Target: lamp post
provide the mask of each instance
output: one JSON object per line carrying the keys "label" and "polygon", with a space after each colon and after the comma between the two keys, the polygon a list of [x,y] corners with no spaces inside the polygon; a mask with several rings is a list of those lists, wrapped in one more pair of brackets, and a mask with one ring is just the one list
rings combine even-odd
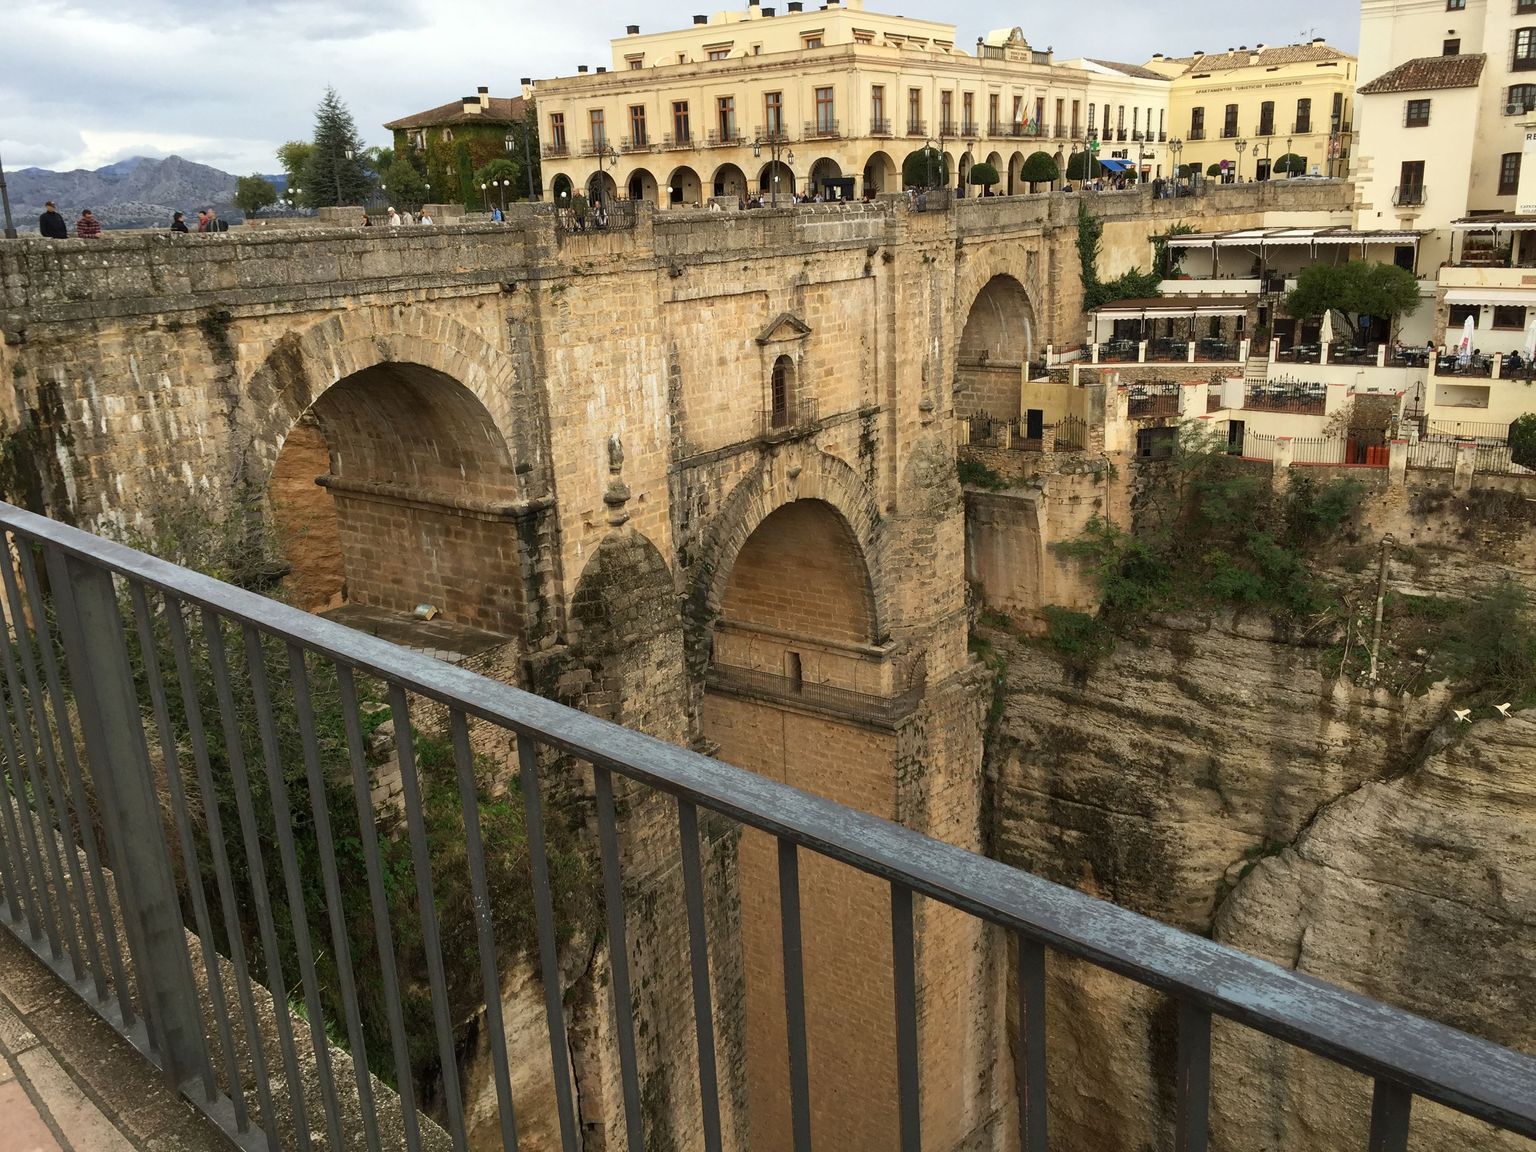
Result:
{"label": "lamp post", "polygon": [[1234,182],[1241,182],[1241,160],[1247,145],[1247,139],[1239,137],[1236,141],[1236,153],[1237,157],[1236,168],[1234,176]]}
{"label": "lamp post", "polygon": [[9,239],[18,239],[18,232],[14,225],[8,193],[4,175],[3,162],[0,162],[0,207],[3,207],[3,216],[4,238]]}
{"label": "lamp post", "polygon": [[601,180],[603,163],[605,159],[610,168],[616,168],[619,162],[620,156],[616,149],[609,143],[604,142],[599,148],[597,155],[597,167],[592,177],[588,182],[589,199],[600,201],[604,199],[603,190],[603,184]]}
{"label": "lamp post", "polygon": [[1176,184],[1182,177],[1179,159],[1184,147],[1184,143],[1181,138],[1175,136],[1169,139],[1167,146],[1171,155],[1174,169],[1173,174]]}
{"label": "lamp post", "polygon": [[422,205],[419,205],[419,208],[424,207],[426,203],[430,200],[430,192],[431,186],[430,182],[425,182],[424,185],[425,194]]}
{"label": "lamp post", "polygon": [[336,206],[341,206],[342,196],[340,178],[340,166],[342,154],[349,163],[355,158],[354,148],[347,147],[340,153],[333,153],[333,175],[335,184]]}
{"label": "lamp post", "polygon": [[[770,152],[772,179],[771,206],[776,208],[781,171],[780,155],[784,140],[784,134],[781,127],[769,129],[765,135],[755,138],[752,144],[752,154],[755,160],[761,157],[762,144],[767,143]],[[792,165],[795,159],[791,149],[787,154],[787,160]]]}
{"label": "lamp post", "polygon": [[[528,198],[531,203],[534,199],[533,174],[526,129],[523,134],[523,141],[525,156],[525,171],[528,183]],[[514,150],[516,139],[516,134],[513,130],[509,129],[504,138],[504,150],[510,153]],[[505,182],[510,186],[510,180]]]}
{"label": "lamp post", "polygon": [[936,180],[938,175],[935,168],[942,165],[945,136],[941,129],[937,142],[931,138],[924,143],[928,151],[929,169],[930,175],[929,188],[937,188]]}
{"label": "lamp post", "polygon": [[1288,137],[1286,143],[1287,170],[1286,175],[1289,177],[1294,175],[1294,158],[1292,150],[1293,137]]}
{"label": "lamp post", "polygon": [[[1270,140],[1267,136],[1264,141],[1264,157],[1266,170],[1264,179],[1269,179],[1271,174],[1268,170],[1269,166],[1268,163],[1270,156]],[[1259,179],[1258,171],[1259,143],[1255,142],[1253,146],[1252,153],[1255,159],[1255,178]]]}

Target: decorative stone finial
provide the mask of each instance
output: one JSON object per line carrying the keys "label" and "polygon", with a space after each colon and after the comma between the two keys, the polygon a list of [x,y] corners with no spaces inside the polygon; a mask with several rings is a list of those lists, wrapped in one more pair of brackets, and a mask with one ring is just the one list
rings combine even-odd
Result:
{"label": "decorative stone finial", "polygon": [[608,464],[610,480],[603,498],[609,510],[607,523],[616,528],[622,526],[629,518],[626,506],[632,493],[622,479],[622,469],[624,461],[624,454],[620,436],[616,433],[610,436],[608,443]]}

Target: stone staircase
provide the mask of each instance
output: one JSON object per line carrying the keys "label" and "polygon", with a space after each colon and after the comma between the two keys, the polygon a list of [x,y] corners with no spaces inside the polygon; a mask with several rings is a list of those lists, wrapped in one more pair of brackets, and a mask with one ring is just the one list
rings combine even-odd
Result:
{"label": "stone staircase", "polygon": [[1262,384],[1267,378],[1269,360],[1268,355],[1268,346],[1266,343],[1263,352],[1251,352],[1244,365],[1243,378],[1245,387],[1258,383]]}

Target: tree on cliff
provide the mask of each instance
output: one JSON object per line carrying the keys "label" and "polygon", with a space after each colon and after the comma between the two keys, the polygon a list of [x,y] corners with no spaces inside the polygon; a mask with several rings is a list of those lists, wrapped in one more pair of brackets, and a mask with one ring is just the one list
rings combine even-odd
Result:
{"label": "tree on cliff", "polygon": [[1301,271],[1296,288],[1287,293],[1283,300],[1286,313],[1295,318],[1319,317],[1329,310],[1342,315],[1353,343],[1359,343],[1360,316],[1386,317],[1394,328],[1400,317],[1409,315],[1417,309],[1421,299],[1418,283],[1412,273],[1395,265],[1360,261],[1351,261],[1341,265],[1314,264]]}
{"label": "tree on cliff", "polygon": [[257,175],[246,177],[239,177],[234,201],[246,216],[253,215],[277,201],[277,191],[269,181]]}
{"label": "tree on cliff", "polygon": [[973,185],[978,185],[988,190],[999,182],[1000,178],[998,171],[992,164],[984,162],[978,162],[969,169],[968,180]]}
{"label": "tree on cliff", "polygon": [[1020,171],[1020,178],[1032,186],[1038,183],[1052,184],[1061,178],[1061,173],[1053,158],[1048,153],[1036,151],[1024,161]]}
{"label": "tree on cliff", "polygon": [[371,198],[373,184],[368,174],[365,149],[350,112],[341,101],[333,88],[327,87],[316,112],[316,126],[303,195],[305,203],[314,207],[364,204]]}

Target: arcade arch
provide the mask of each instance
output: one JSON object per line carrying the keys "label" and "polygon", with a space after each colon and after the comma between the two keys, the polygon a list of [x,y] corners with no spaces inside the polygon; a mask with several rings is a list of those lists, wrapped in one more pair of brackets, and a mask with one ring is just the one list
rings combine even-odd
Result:
{"label": "arcade arch", "polygon": [[668,179],[666,198],[669,206],[679,207],[700,205],[702,197],[702,186],[699,176],[691,167],[681,166],[673,170]]}
{"label": "arcade arch", "polygon": [[639,168],[631,173],[626,182],[626,193],[629,200],[634,201],[649,201],[653,203],[659,203],[658,196],[658,186],[655,178],[646,168]]}
{"label": "arcade arch", "polygon": [[970,307],[958,345],[955,385],[955,414],[961,417],[987,416],[1007,421],[1021,417],[1019,394],[1020,366],[1033,357],[1035,317],[1027,292],[1016,278],[1005,273],[992,276],[978,293]]}
{"label": "arcade arch", "polygon": [[746,177],[740,168],[731,162],[717,167],[711,182],[712,196],[725,197],[740,199],[746,195],[747,187]]}
{"label": "arcade arch", "polygon": [[863,192],[867,198],[883,193],[893,193],[899,190],[896,166],[889,154],[882,150],[872,154],[866,162],[863,172]]}

